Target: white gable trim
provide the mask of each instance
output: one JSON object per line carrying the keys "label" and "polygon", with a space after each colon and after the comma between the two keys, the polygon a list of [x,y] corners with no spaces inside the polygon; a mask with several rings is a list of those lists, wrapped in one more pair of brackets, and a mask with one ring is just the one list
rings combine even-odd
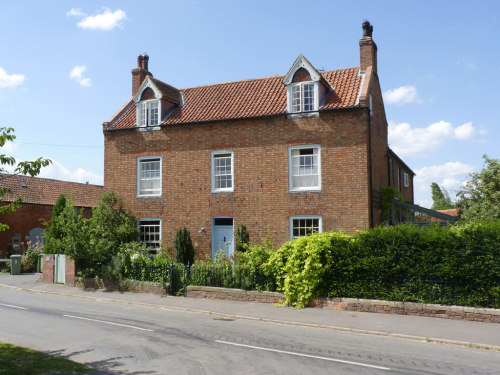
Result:
{"label": "white gable trim", "polygon": [[143,92],[146,88],[150,88],[153,90],[156,99],[160,99],[162,98],[162,94],[161,92],[154,83],[151,79],[150,76],[147,76],[136,94],[133,99],[135,103],[139,102]]}
{"label": "white gable trim", "polygon": [[287,75],[284,79],[283,84],[287,85],[291,84],[295,72],[301,68],[303,68],[307,70],[311,78],[311,80],[316,82],[322,79],[321,75],[318,72],[305,58],[301,53],[296,60],[294,64]]}

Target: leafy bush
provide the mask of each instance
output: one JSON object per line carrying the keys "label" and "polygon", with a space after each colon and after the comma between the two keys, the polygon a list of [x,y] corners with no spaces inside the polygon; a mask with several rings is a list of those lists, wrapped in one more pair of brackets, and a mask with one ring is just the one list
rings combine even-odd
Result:
{"label": "leafy bush", "polygon": [[26,258],[25,262],[26,262],[27,271],[32,272],[36,271],[39,255],[43,254],[43,245],[40,241],[35,243],[29,243],[28,247],[26,249],[23,254]]}
{"label": "leafy bush", "polygon": [[[375,228],[350,236],[339,233],[323,233],[297,239],[286,243],[279,249],[270,253],[269,261],[259,267],[275,278],[279,290],[284,292],[286,302],[297,307],[304,307],[313,296],[346,297],[468,305],[473,306],[500,306],[500,222],[472,223],[466,225],[441,227],[439,225],[422,227],[407,225]],[[240,256],[242,267],[254,261]]]}
{"label": "leafy bush", "polygon": [[90,251],[82,254],[75,254],[79,258],[81,266],[99,266],[108,264],[115,255],[117,255],[121,245],[136,241],[138,233],[135,220],[131,214],[124,209],[123,204],[115,192],[111,191],[103,194],[96,208],[92,210],[92,216],[88,221],[88,244]]}
{"label": "leafy bush", "polygon": [[58,198],[52,210],[51,222],[47,232],[46,241],[44,252],[48,254],[54,254],[62,252],[62,239],[65,233],[63,229],[63,223],[57,218],[62,214],[67,202],[65,195],[61,194]]}
{"label": "leafy bush", "polygon": [[246,249],[245,245],[248,245],[250,242],[249,234],[245,225],[240,225],[237,230],[235,241],[235,247],[237,252],[244,252]]}

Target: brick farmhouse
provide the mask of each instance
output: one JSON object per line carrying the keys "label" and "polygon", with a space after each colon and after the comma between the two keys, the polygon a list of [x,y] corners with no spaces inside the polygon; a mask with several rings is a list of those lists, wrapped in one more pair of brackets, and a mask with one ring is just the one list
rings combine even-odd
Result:
{"label": "brick farmhouse", "polygon": [[234,232],[242,224],[248,228],[251,240],[258,242],[261,236],[270,234],[276,247],[295,237],[318,231],[342,230],[349,233],[382,224],[380,193],[382,187],[393,186],[402,191],[405,201],[413,202],[413,172],[388,146],[388,128],[377,70],[377,47],[372,38],[373,27],[367,22],[363,22],[363,36],[360,40],[360,67],[319,72],[304,56],[299,55],[286,75],[178,89],[153,77],[149,69],[149,56],[139,55],[137,67],[132,70],[132,96],[110,121],[103,123],[105,146],[104,190],[115,190],[138,220],[141,240],[155,247],[173,244],[177,230],[184,225],[190,229],[198,259],[213,256],[220,249],[230,255],[234,250]]}
{"label": "brick farmhouse", "polygon": [[27,247],[27,241],[35,242],[41,239],[44,233],[44,223],[49,223],[52,215],[52,209],[60,195],[63,194],[70,198],[77,209],[83,209],[83,215],[90,218],[91,208],[96,207],[103,191],[103,186],[70,182],[17,175],[0,174],[0,183],[2,187],[11,190],[6,195],[0,198],[4,203],[11,203],[21,198],[22,202],[16,211],[7,213],[0,217],[1,223],[9,226],[8,230],[0,232],[0,258],[6,257],[11,253],[20,253],[23,247]]}

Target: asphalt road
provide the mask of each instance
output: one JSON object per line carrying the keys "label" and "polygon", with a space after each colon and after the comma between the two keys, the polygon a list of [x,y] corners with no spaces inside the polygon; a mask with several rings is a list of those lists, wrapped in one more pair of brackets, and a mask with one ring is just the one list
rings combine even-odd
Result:
{"label": "asphalt road", "polygon": [[233,320],[214,315],[175,311],[160,308],[105,301],[84,300],[63,296],[45,295],[0,287],[0,340],[64,356],[101,370],[103,374],[259,374],[405,374],[426,375],[451,374],[455,375],[500,374],[500,352],[432,343],[313,328],[244,320]]}

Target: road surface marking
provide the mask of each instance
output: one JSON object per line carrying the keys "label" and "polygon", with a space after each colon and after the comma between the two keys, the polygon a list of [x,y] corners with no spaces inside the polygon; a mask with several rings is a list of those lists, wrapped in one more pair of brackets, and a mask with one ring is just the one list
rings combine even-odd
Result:
{"label": "road surface marking", "polygon": [[6,304],[1,304],[0,302],[0,306],[3,306],[13,308],[24,310],[28,310],[28,308],[12,305]]}
{"label": "road surface marking", "polygon": [[326,357],[311,355],[274,349],[242,344],[235,343],[217,340],[213,341],[217,343],[235,346],[248,348],[272,352],[297,356],[323,360],[352,365],[360,366],[388,371],[390,371],[390,368],[357,362],[349,361],[338,359]]}
{"label": "road surface marking", "polygon": [[155,331],[151,329],[147,329],[130,325],[123,324],[112,322],[101,320],[94,319],[82,317],[75,316],[69,315],[62,315],[65,317],[90,321],[98,322],[112,325],[130,328],[144,331],[153,332]]}

